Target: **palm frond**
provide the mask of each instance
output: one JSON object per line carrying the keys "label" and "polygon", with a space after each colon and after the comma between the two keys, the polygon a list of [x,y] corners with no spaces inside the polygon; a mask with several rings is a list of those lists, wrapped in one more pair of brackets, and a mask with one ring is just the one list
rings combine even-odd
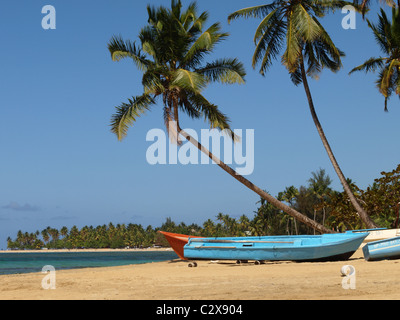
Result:
{"label": "palm frond", "polygon": [[202,34],[197,39],[191,46],[183,59],[183,64],[185,65],[187,64],[192,66],[196,64],[192,61],[199,57],[197,56],[203,54],[203,53],[212,51],[217,43],[227,38],[229,34],[220,32],[221,28],[220,23],[216,23],[211,26]]}
{"label": "palm frond", "polygon": [[157,57],[157,54],[155,44],[157,34],[156,33],[154,29],[150,26],[146,26],[141,29],[139,36],[139,39],[141,43],[142,46],[142,50],[152,57]]}
{"label": "palm frond", "polygon": [[257,29],[254,36],[254,41],[256,44],[265,33],[268,29],[271,23],[270,23],[272,18],[273,18],[276,13],[278,9],[275,9],[272,11],[262,20]]}
{"label": "palm frond", "polygon": [[357,71],[373,72],[375,72],[378,68],[382,68],[384,65],[384,61],[388,59],[385,58],[370,58],[361,65],[352,69],[349,73],[350,74],[351,74]]}
{"label": "palm frond", "polygon": [[286,50],[282,57],[282,62],[286,67],[290,73],[294,72],[297,67],[296,63],[301,53],[301,49],[299,36],[297,26],[295,19],[289,19],[287,28],[286,37]]}
{"label": "palm frond", "polygon": [[[304,51],[303,55],[306,60],[307,58],[307,67],[306,74],[311,77],[318,80],[318,76],[320,72],[321,72],[323,67],[322,66],[315,51],[315,47],[314,43],[307,42],[305,45]],[[296,70],[299,71],[299,69]]]}
{"label": "palm frond", "polygon": [[337,72],[341,69],[343,65],[342,64],[341,59],[337,59],[336,57],[332,57],[326,50],[322,50],[318,52],[319,60],[320,58],[322,68],[328,68],[329,70],[333,72]]}
{"label": "palm frond", "polygon": [[[285,23],[283,22],[279,22],[274,29],[271,39],[268,43],[267,47],[265,50],[265,54],[262,60],[260,67],[260,71],[261,75],[265,75],[266,70],[272,65],[272,60],[275,59],[281,50],[283,46],[284,32],[284,28],[281,26]],[[253,66],[255,62],[256,61],[254,56],[253,59]]]}
{"label": "palm frond", "polygon": [[264,75],[266,70],[271,66],[274,59],[276,59],[279,53],[283,46],[285,34],[286,25],[285,21],[281,20],[278,15],[276,11],[275,15],[271,18],[269,26],[265,29],[264,33],[258,42],[252,59],[252,65],[254,69],[261,59],[260,73]]}
{"label": "palm frond", "polygon": [[240,18],[260,18],[267,15],[278,6],[277,5],[274,1],[272,4],[262,5],[245,8],[237,11],[233,13],[228,16],[228,21],[229,23],[233,20]]}
{"label": "palm frond", "polygon": [[400,99],[400,72],[397,72],[397,73],[394,85],[395,89],[395,93],[399,96]]}
{"label": "palm frond", "polygon": [[[387,75],[392,72],[387,68],[383,68],[380,72],[376,84],[380,92],[384,97],[385,98],[384,105],[384,111],[388,113],[388,101],[391,96],[395,90],[396,82],[395,77]],[[397,73],[397,70],[393,72]]]}
{"label": "palm frond", "polygon": [[211,82],[219,82],[223,83],[232,84],[236,83],[241,84],[245,83],[244,78],[246,74],[244,69],[243,64],[236,59],[220,59],[208,64],[203,68],[195,70],[196,72],[203,75]]}
{"label": "palm frond", "polygon": [[299,35],[305,42],[309,41],[313,41],[322,33],[320,26],[316,21],[307,11],[301,3],[295,6],[295,8],[291,20],[293,20],[295,29],[297,29]]}
{"label": "palm frond", "polygon": [[218,129],[225,132],[229,133],[229,135],[234,141],[238,141],[238,138],[230,128],[230,122],[228,118],[225,114],[221,113],[216,105],[210,103],[205,97],[200,94],[189,94],[188,98],[193,107],[197,109],[204,117],[204,120],[209,124],[211,129]]}
{"label": "palm frond", "polygon": [[197,16],[197,6],[196,2],[191,2],[185,12],[184,11],[180,17],[180,21],[183,26],[185,30],[189,30],[189,26],[194,22]]}
{"label": "palm frond", "polygon": [[342,66],[341,57],[343,57],[344,53],[335,47],[333,48],[328,44],[324,41],[318,39],[312,43],[314,50],[316,59],[316,63],[320,66],[321,69],[326,68],[333,72],[337,72]]}
{"label": "palm frond", "polygon": [[148,94],[152,94],[155,96],[157,96],[161,94],[166,90],[164,82],[161,78],[162,75],[165,75],[166,71],[162,69],[164,68],[158,67],[160,68],[152,68],[147,71],[143,74],[142,80],[142,84],[144,88],[144,93]]}
{"label": "palm frond", "polygon": [[293,83],[293,84],[297,86],[303,82],[300,68],[299,66],[298,68],[297,68],[293,72],[289,73],[291,80]]}
{"label": "palm frond", "polygon": [[378,23],[376,24],[371,23],[367,18],[367,23],[369,27],[373,32],[376,41],[380,47],[381,51],[382,51],[387,54],[390,52],[391,44],[390,23],[388,19],[387,18],[386,14],[382,9],[380,14]]}
{"label": "palm frond", "polygon": [[119,36],[113,36],[108,45],[108,48],[111,54],[112,61],[119,61],[124,58],[131,58],[140,70],[146,71],[148,67],[151,63],[146,57],[146,56],[142,54],[140,49],[138,49],[134,43],[129,40],[125,41]]}
{"label": "palm frond", "polygon": [[158,11],[154,6],[148,5],[147,4],[148,21],[149,24],[154,24],[154,23],[157,19],[157,11]]}
{"label": "palm frond", "polygon": [[392,42],[392,46],[398,48],[400,47],[400,8],[393,8],[392,11],[392,21],[391,28],[390,32],[392,36],[391,38]]}
{"label": "palm frond", "polygon": [[145,94],[141,96],[135,97],[131,99],[128,99],[128,103],[122,103],[120,106],[116,107],[116,113],[112,116],[111,123],[111,131],[116,134],[119,140],[122,140],[127,134],[129,127],[133,125],[137,118],[150,108],[151,105],[155,103],[154,99],[150,96]]}
{"label": "palm frond", "polygon": [[198,34],[202,32],[204,24],[208,19],[209,15],[208,12],[204,12],[202,13],[201,13],[199,17],[198,17],[194,20],[192,25],[190,29],[189,28],[189,33],[193,36],[197,36]]}
{"label": "palm frond", "polygon": [[317,19],[314,19],[316,24],[319,26],[320,30],[317,41],[319,41],[323,47],[326,52],[328,52],[331,57],[335,60],[339,62],[341,57],[345,56],[344,52],[337,48],[336,46],[329,35]]}
{"label": "palm frond", "polygon": [[[387,69],[385,68],[384,68],[380,70],[378,78],[376,81],[376,84],[378,88],[380,93],[386,98],[384,99],[388,99],[389,95],[389,88],[384,85],[384,79],[387,73]],[[386,110],[386,107],[385,108]]]}
{"label": "palm frond", "polygon": [[182,5],[181,0],[171,0],[171,10],[175,17],[180,17],[181,13]]}
{"label": "palm frond", "polygon": [[178,69],[172,73],[172,77],[173,79],[171,82],[171,88],[178,87],[187,90],[195,92],[200,92],[205,87],[207,83],[207,79],[202,75],[201,74],[184,69]]}
{"label": "palm frond", "polygon": [[202,115],[200,111],[192,104],[192,102],[189,97],[194,95],[192,93],[188,93],[188,95],[184,90],[181,94],[181,97],[178,106],[182,112],[186,113],[190,118],[195,119],[199,119]]}
{"label": "palm frond", "polygon": [[393,76],[396,72],[400,66],[400,62],[395,59],[392,59],[389,65],[384,69],[383,73],[383,77],[381,83],[381,89],[388,93],[389,90],[393,90],[393,86],[392,85],[394,81],[393,80]]}

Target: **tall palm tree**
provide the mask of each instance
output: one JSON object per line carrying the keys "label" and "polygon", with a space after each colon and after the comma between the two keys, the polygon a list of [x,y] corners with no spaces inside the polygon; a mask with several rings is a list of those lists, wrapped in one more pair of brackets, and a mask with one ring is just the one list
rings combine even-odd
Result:
{"label": "tall palm tree", "polygon": [[241,236],[247,236],[250,228],[250,220],[246,215],[242,215],[239,219],[239,223],[240,233]]}
{"label": "tall palm tree", "polygon": [[282,62],[289,72],[292,82],[296,85],[303,84],[306,94],[312,118],[332,164],[344,188],[360,217],[367,227],[372,228],[377,227],[369,216],[356,200],[334,155],[316,113],[307,77],[316,78],[324,67],[336,73],[342,66],[341,59],[344,55],[334,44],[329,35],[318,20],[327,13],[351,3],[345,1],[297,0],[276,0],[269,4],[256,6],[239,10],[228,16],[228,22],[238,18],[263,18],[256,31],[254,39],[256,47],[252,62],[254,69],[260,62],[260,72],[263,76],[283,49]]}
{"label": "tall palm tree", "polygon": [[60,232],[61,236],[65,237],[68,233],[68,228],[65,226],[63,226],[60,230]]}
{"label": "tall palm tree", "polygon": [[42,230],[41,233],[43,239],[45,243],[46,244],[47,244],[50,238],[47,227],[46,229]]}
{"label": "tall palm tree", "polygon": [[321,169],[317,172],[312,172],[312,177],[308,180],[309,184],[309,190],[316,199],[317,203],[314,207],[314,221],[316,217],[316,213],[318,208],[322,208],[323,214],[322,224],[324,225],[326,216],[325,204],[327,199],[329,195],[332,191],[330,187],[329,187],[332,182],[329,176],[325,173],[325,169]]}
{"label": "tall palm tree", "polygon": [[392,21],[389,20],[383,9],[381,9],[377,25],[373,24],[367,19],[368,26],[373,32],[375,38],[381,50],[385,56],[377,58],[372,57],[359,66],[351,70],[350,74],[356,71],[374,72],[379,69],[379,76],[376,82],[377,87],[381,93],[385,98],[384,111],[388,111],[387,101],[393,93],[400,96],[400,24],[400,13],[399,8],[392,8]]}
{"label": "tall palm tree", "polygon": [[112,59],[117,61],[123,58],[131,58],[139,69],[143,72],[142,82],[144,89],[143,95],[132,98],[118,107],[116,113],[112,118],[112,130],[120,140],[126,136],[128,128],[146,111],[155,105],[158,98],[162,101],[165,123],[170,136],[173,140],[177,141],[180,134],[233,177],[278,208],[284,211],[313,228],[325,233],[331,231],[279,201],[252,183],[225,164],[180,127],[180,111],[196,119],[204,117],[211,127],[224,130],[235,140],[235,137],[229,125],[229,119],[219,110],[217,106],[209,102],[202,94],[203,89],[212,82],[217,82],[229,84],[244,83],[245,72],[241,63],[236,59],[220,59],[206,64],[202,64],[206,55],[212,52],[216,44],[225,39],[229,34],[221,32],[220,24],[216,23],[205,29],[208,16],[207,11],[197,15],[196,3],[191,3],[186,10],[182,10],[181,0],[171,0],[171,10],[163,7],[155,8],[148,6],[148,25],[142,29],[139,35],[140,46],[128,40],[124,41],[121,37],[113,37],[108,46]]}
{"label": "tall palm tree", "polygon": [[[293,200],[295,200],[299,193],[298,189],[296,187],[292,186],[288,187],[287,186],[283,192],[280,192],[278,199],[288,202],[291,207],[293,206]],[[298,235],[298,231],[297,224],[295,219],[293,219],[296,235]],[[289,218],[287,222],[287,228],[289,231],[289,222],[290,224],[292,218]]]}

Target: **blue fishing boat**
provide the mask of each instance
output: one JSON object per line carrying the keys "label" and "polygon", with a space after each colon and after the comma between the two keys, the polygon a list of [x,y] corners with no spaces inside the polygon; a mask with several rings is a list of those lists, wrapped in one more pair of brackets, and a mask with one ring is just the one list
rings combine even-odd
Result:
{"label": "blue fishing boat", "polygon": [[384,240],[376,241],[368,243],[363,247],[363,251],[364,257],[366,261],[375,261],[389,259],[400,259],[400,237],[395,237],[387,239]]}
{"label": "blue fishing boat", "polygon": [[184,247],[184,257],[190,260],[234,260],[241,261],[245,260],[264,261],[337,261],[349,259],[360,246],[365,238],[368,236],[368,231],[364,233],[349,233],[333,234],[293,236],[274,236],[252,237],[209,238],[189,238],[187,243]]}

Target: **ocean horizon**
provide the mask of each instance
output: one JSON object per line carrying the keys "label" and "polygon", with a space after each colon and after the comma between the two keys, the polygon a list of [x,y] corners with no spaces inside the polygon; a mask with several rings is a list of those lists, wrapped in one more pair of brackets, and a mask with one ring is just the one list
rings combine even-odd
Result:
{"label": "ocean horizon", "polygon": [[172,251],[148,251],[114,252],[102,251],[100,252],[45,252],[41,253],[35,252],[28,252],[8,253],[0,254],[0,275],[31,273],[42,272],[43,267],[49,265],[53,266],[56,271],[60,270],[84,268],[109,267],[118,266],[140,264],[166,261],[178,258],[176,254]]}

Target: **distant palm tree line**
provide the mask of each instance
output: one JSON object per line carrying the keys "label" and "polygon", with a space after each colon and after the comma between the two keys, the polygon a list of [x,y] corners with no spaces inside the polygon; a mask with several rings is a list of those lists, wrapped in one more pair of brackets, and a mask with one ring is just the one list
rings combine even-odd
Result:
{"label": "distant palm tree line", "polygon": [[[195,224],[176,223],[169,217],[160,227],[154,228],[149,225],[146,229],[139,224],[112,224],[97,226],[85,226],[79,230],[75,225],[70,229],[63,227],[59,230],[51,227],[31,233],[18,231],[16,239],[7,238],[8,249],[37,249],[46,248],[50,249],[99,248],[143,248],[155,246],[169,246],[161,234],[157,233],[158,230],[184,234],[209,237],[240,236],[315,234],[316,230],[298,221],[261,197],[252,219],[247,215],[243,215],[237,218],[221,213],[216,216],[216,220],[209,219],[201,225]],[[327,228],[340,232],[352,229],[360,229],[365,227],[350,202],[347,193],[335,191],[331,187],[332,181],[323,168],[313,173],[306,186],[295,187],[291,186],[278,194],[277,198],[305,214],[311,219],[323,225]],[[350,179],[348,182],[359,202],[371,213],[374,220],[384,227],[399,227],[400,177],[400,165],[390,173],[382,172],[382,176],[374,181],[366,190],[360,190]]]}

